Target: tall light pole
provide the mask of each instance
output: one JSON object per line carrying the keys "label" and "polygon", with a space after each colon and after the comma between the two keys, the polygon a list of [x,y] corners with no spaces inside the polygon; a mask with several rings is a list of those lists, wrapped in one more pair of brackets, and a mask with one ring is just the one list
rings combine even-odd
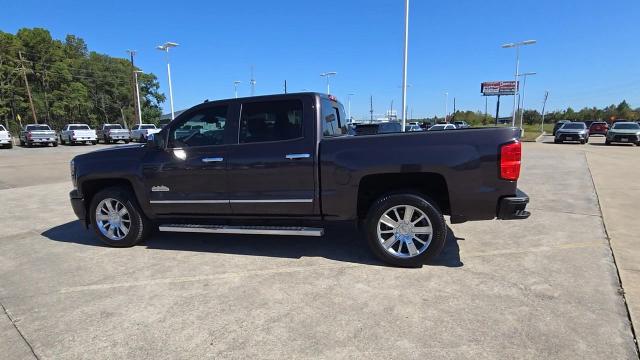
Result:
{"label": "tall light pole", "polygon": [[512,126],[515,126],[516,110],[516,96],[519,91],[518,83],[519,71],[519,50],[520,46],[529,45],[535,44],[538,41],[534,40],[528,40],[519,42],[503,44],[502,48],[516,48],[516,64],[515,73],[514,77],[516,82],[514,96],[513,107]]}
{"label": "tall light pole", "polygon": [[235,98],[238,98],[238,85],[242,82],[238,80],[237,80],[235,81],[234,82],[234,92]]}
{"label": "tall light pole", "polygon": [[348,95],[347,93],[348,99],[348,114],[349,122],[352,122],[351,107],[351,97],[355,95],[354,93],[349,93]]}
{"label": "tall light pole", "polygon": [[[134,106],[134,110],[137,115],[139,111],[139,100],[135,100],[137,99],[137,76],[134,63],[134,58],[138,51],[134,50],[129,50],[131,49],[125,51],[130,55],[130,61],[131,67],[133,74],[133,80],[132,87],[133,85]],[[124,122],[124,117],[123,120]]]}
{"label": "tall light pole", "polygon": [[139,125],[142,125],[142,114],[141,109],[140,94],[138,80],[138,73],[143,73],[143,71],[136,70],[134,73],[136,91],[137,105],[138,115],[138,119]]}
{"label": "tall light pole", "polygon": [[448,97],[449,93],[447,92],[445,92],[445,115],[444,119],[445,123],[447,122],[448,114]]}
{"label": "tall light pole", "polygon": [[546,104],[548,99],[549,91],[545,91],[545,93],[542,110],[541,130],[542,133],[544,133],[544,121]]}
{"label": "tall light pole", "polygon": [[172,121],[175,117],[174,108],[173,94],[172,87],[171,74],[171,70],[169,58],[169,48],[176,47],[180,44],[173,42],[167,42],[162,45],[157,46],[157,49],[166,53],[168,79],[170,98],[171,115]]}
{"label": "tall light pole", "polygon": [[405,13],[404,36],[404,50],[403,57],[402,88],[402,124],[401,131],[404,132],[406,127],[406,117],[407,113],[406,109],[407,83],[407,75],[408,53],[408,47],[409,25],[409,0],[405,0]]}
{"label": "tall light pole", "polygon": [[329,72],[321,73],[320,75],[321,77],[325,77],[327,82],[327,94],[330,94],[330,77],[333,76],[337,75],[337,72],[333,71]]}
{"label": "tall light pole", "polygon": [[523,128],[523,117],[524,109],[525,97],[526,81],[528,76],[536,75],[538,73],[534,72],[529,72],[518,75],[524,78],[523,82],[522,93],[522,102],[520,106],[521,109],[520,114],[520,128]]}

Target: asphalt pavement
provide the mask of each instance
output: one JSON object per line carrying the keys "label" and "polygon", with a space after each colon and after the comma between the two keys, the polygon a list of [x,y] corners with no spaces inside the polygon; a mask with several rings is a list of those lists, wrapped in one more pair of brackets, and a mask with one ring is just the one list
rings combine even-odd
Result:
{"label": "asphalt pavement", "polygon": [[385,266],[373,258],[358,234],[348,228],[330,228],[323,238],[173,234],[158,234],[142,245],[126,249],[107,248],[75,220],[67,198],[70,187],[68,163],[74,154],[106,146],[102,145],[31,149],[16,148],[0,152],[0,285],[0,353],[8,359],[145,358],[163,359],[186,358],[288,358],[505,359],[638,359],[627,307],[637,314],[638,265],[636,206],[639,195],[637,188],[639,147],[607,147],[594,144],[602,139],[595,139],[587,145],[528,143],[524,145],[524,164],[520,187],[531,196],[531,217],[524,221],[487,221],[452,225],[445,251],[438,260],[419,269],[400,269]]}

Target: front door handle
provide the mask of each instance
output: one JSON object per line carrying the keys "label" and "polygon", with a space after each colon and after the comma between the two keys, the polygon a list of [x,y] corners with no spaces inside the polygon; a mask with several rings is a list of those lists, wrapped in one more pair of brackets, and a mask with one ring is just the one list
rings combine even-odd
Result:
{"label": "front door handle", "polygon": [[201,161],[205,163],[217,162],[221,162],[225,159],[221,157],[215,157],[213,158],[202,158],[202,160]]}
{"label": "front door handle", "polygon": [[305,153],[303,154],[288,154],[286,155],[286,159],[291,159],[289,160],[297,159],[310,158],[310,154]]}

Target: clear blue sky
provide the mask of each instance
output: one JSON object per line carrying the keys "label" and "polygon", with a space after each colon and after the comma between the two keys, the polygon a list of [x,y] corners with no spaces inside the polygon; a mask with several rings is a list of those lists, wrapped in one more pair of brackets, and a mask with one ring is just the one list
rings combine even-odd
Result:
{"label": "clear blue sky", "polygon": [[[332,91],[346,104],[346,93],[353,92],[352,110],[355,117],[368,116],[369,95],[374,95],[374,112],[383,113],[393,99],[396,110],[400,104],[404,0],[244,1],[66,1],[6,0],[0,12],[0,30],[13,33],[22,27],[45,27],[59,40],[69,33],[83,37],[93,51],[126,58],[125,49],[137,49],[137,66],[157,75],[163,91],[168,94],[164,56],[153,47],[166,41],[181,43],[171,54],[174,95],[177,109],[188,107],[204,100],[233,97],[233,80],[241,80],[240,95],[249,95],[250,66],[254,64],[258,95],[282,92],[283,82],[287,78],[290,92],[302,90],[325,91],[325,84],[319,73],[336,70],[338,74],[332,81]],[[416,117],[444,114],[444,91],[449,91],[451,103],[456,96],[458,109],[484,110],[484,100],[479,93],[480,81],[510,80],[514,74],[515,53],[513,49],[500,49],[502,43],[537,38],[538,44],[522,48],[521,70],[539,72],[527,82],[527,107],[540,108],[544,90],[550,90],[549,108],[603,106],[626,99],[634,106],[640,106],[640,29],[640,0],[530,1],[440,1],[412,0],[410,23],[409,78],[409,104]],[[511,112],[511,98],[504,98],[502,117]],[[489,113],[495,110],[495,98],[489,98]]]}

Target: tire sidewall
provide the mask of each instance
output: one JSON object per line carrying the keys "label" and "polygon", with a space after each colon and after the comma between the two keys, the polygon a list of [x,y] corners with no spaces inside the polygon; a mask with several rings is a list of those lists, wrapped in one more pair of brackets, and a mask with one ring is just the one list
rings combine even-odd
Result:
{"label": "tire sidewall", "polygon": [[[365,224],[366,237],[369,247],[376,256],[385,262],[396,266],[405,267],[420,267],[427,261],[437,256],[442,250],[446,241],[447,227],[441,212],[434,202],[421,194],[403,192],[405,193],[391,193],[381,197],[370,207]],[[399,258],[390,254],[384,249],[377,236],[377,225],[380,218],[383,214],[391,208],[399,205],[411,205],[423,211],[431,223],[433,231],[432,239],[428,248],[420,255],[410,258]]]}
{"label": "tire sidewall", "polygon": [[[134,196],[130,192],[120,188],[107,188],[94,195],[89,208],[91,225],[100,240],[109,245],[115,247],[130,247],[135,245],[141,241],[147,232],[147,224],[137,203]],[[101,233],[97,225],[96,218],[96,209],[99,203],[106,198],[113,198],[125,205],[131,217],[131,227],[128,234],[121,240],[114,241],[108,238]]]}

